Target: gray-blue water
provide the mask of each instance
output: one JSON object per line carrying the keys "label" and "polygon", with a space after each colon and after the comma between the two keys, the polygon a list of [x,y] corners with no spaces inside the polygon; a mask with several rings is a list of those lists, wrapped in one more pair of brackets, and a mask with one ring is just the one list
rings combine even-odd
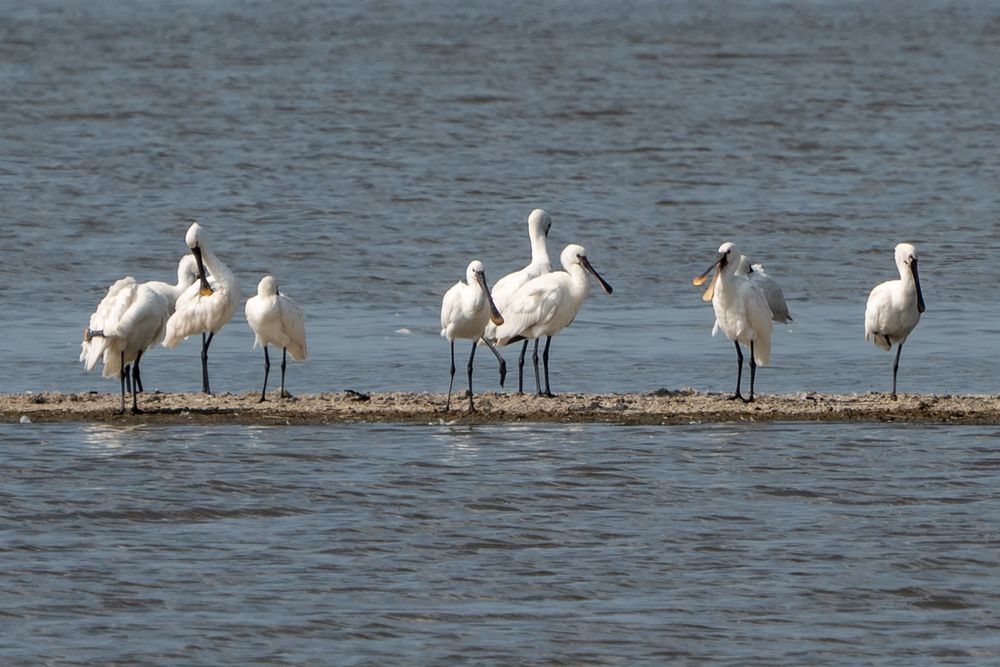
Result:
{"label": "gray-blue water", "polygon": [[[592,293],[575,323],[551,345],[554,391],[625,392],[670,388],[731,391],[735,367],[733,345],[709,334],[714,316],[690,282],[730,239],[781,282],[796,322],[775,332],[773,364],[757,373],[759,393],[884,391],[890,384],[891,357],[862,340],[862,313],[871,286],[895,276],[891,247],[904,240],[918,244],[927,311],[903,351],[898,387],[905,392],[996,393],[999,376],[993,256],[1000,245],[999,7],[992,2],[701,2],[268,2],[0,0],[0,356],[4,361],[0,392],[117,390],[76,362],[82,328],[109,284],[125,274],[145,280],[171,278],[190,222],[199,220],[249,296],[267,271],[306,311],[310,360],[288,368],[292,392],[447,389],[447,346],[437,334],[440,297],[478,257],[491,281],[527,263],[526,216],[536,206],[553,214],[550,254],[578,241],[616,293]],[[677,428],[537,427],[142,428],[34,424],[1,429],[0,661],[6,664],[661,663],[674,658],[740,664],[991,662],[998,656],[995,429],[843,425],[731,426]],[[216,338],[210,355],[213,389],[234,392],[257,390],[263,366],[241,312]],[[153,349],[142,362],[146,390],[185,391],[199,388],[198,346],[190,340],[173,350]],[[492,361],[480,354],[477,387],[496,389]]]}
{"label": "gray-blue water", "polygon": [[894,664],[993,663],[1000,654],[1000,589],[997,585],[1000,464],[995,428],[789,425],[652,428],[590,425],[494,427],[356,425],[327,428],[189,427],[126,429],[104,425],[4,426],[0,616],[6,629],[0,642],[4,664],[662,664],[676,658],[731,664]]}

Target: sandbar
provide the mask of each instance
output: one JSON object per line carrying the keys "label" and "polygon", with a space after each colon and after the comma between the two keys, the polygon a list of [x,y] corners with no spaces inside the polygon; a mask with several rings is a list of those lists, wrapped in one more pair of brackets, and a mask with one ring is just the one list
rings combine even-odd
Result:
{"label": "sandbar", "polygon": [[281,399],[275,391],[267,402],[260,403],[257,392],[217,394],[148,392],[140,395],[141,414],[118,414],[119,395],[105,392],[68,393],[38,392],[0,395],[0,421],[9,423],[94,422],[117,424],[197,424],[314,425],[348,423],[500,424],[523,423],[599,423],[629,425],[657,425],[744,422],[816,422],[929,423],[971,425],[1000,425],[1000,396],[899,394],[898,401],[883,393],[836,395],[811,392],[781,395],[760,395],[752,404],[727,399],[726,394],[663,389],[643,394],[563,394],[550,398],[510,393],[485,392],[475,396],[476,412],[469,412],[467,396],[453,394],[451,411],[446,412],[444,394],[405,392],[365,392],[347,391],[302,395]]}

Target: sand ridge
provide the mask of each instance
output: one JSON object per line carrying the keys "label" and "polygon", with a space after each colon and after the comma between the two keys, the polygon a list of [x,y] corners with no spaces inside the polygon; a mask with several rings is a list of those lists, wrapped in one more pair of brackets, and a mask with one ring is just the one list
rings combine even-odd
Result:
{"label": "sand ridge", "polygon": [[262,404],[257,393],[206,395],[198,393],[145,393],[139,398],[144,414],[118,414],[118,394],[95,392],[72,394],[53,392],[0,394],[0,420],[7,422],[99,422],[117,424],[288,424],[309,425],[363,422],[493,424],[535,422],[641,425],[737,422],[779,422],[802,421],[833,422],[902,422],[956,424],[1000,424],[1000,397],[902,394],[897,401],[882,393],[835,395],[810,392],[785,395],[761,395],[751,404],[727,400],[726,395],[685,390],[660,390],[646,394],[562,394],[554,398],[491,392],[475,395],[476,412],[469,414],[466,396],[453,395],[451,412],[444,412],[445,395],[407,392],[362,393],[349,390],[279,399],[276,392]]}

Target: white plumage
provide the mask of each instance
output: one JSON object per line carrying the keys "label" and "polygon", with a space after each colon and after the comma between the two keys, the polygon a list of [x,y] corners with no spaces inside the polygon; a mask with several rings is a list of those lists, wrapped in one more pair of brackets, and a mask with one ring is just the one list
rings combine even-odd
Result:
{"label": "white plumage", "polygon": [[[496,324],[502,324],[503,320],[494,303],[486,282],[485,271],[481,262],[477,260],[468,265],[466,273],[466,282],[459,281],[448,290],[443,297],[441,311],[441,336],[449,341],[451,349],[451,373],[446,410],[450,410],[450,398],[455,373],[454,352],[454,340],[459,339],[472,339],[472,349],[467,367],[469,387],[469,410],[474,411],[472,383],[473,360],[478,342],[482,339],[487,323],[492,320]],[[490,341],[483,339],[497,357],[501,358]]]}
{"label": "white plumage", "polygon": [[199,272],[198,281],[190,286],[178,297],[175,310],[168,320],[163,345],[173,348],[182,340],[196,333],[202,333],[202,353],[203,393],[210,393],[207,361],[208,349],[214,336],[232,317],[240,301],[240,291],[238,281],[225,264],[221,262],[208,245],[205,233],[198,223],[193,223],[186,233],[186,242],[196,260]]}
{"label": "white plumage", "polygon": [[718,327],[735,344],[738,357],[738,374],[736,391],[732,397],[743,399],[740,388],[743,362],[743,353],[740,347],[741,343],[750,349],[750,365],[751,373],[749,398],[745,402],[753,402],[756,366],[769,364],[771,351],[772,314],[763,290],[746,276],[738,273],[741,255],[737,247],[731,242],[720,245],[718,258],[707,270],[694,279],[694,284],[701,285],[713,269],[717,272],[702,299],[712,302]]}
{"label": "white plumage", "polygon": [[267,346],[272,345],[282,348],[282,371],[280,397],[286,397],[285,384],[286,354],[290,354],[295,361],[304,361],[307,356],[304,319],[302,312],[288,296],[279,293],[276,280],[271,276],[265,276],[258,285],[257,295],[247,300],[245,308],[247,323],[255,335],[254,347],[263,347],[265,362],[265,376],[260,401],[266,400],[266,387],[270,365]]}
{"label": "white plumage", "polygon": [[[587,258],[585,249],[581,245],[570,244],[559,255],[563,270],[550,272],[530,280],[517,289],[510,297],[503,313],[505,322],[496,331],[497,344],[502,346],[521,340],[537,339],[543,336],[547,337],[543,358],[546,380],[546,391],[544,395],[552,396],[549,382],[548,363],[548,352],[552,337],[571,324],[588,292],[589,285],[587,273],[591,273],[607,293],[612,293],[612,288],[593,268]],[[535,355],[536,387],[538,394],[542,396]]]}
{"label": "white plumage", "polygon": [[171,315],[174,311],[177,300],[184,291],[198,280],[198,268],[196,259],[191,254],[185,254],[179,261],[177,269],[177,284],[172,284],[161,281],[149,281],[144,284],[165,298]]}
{"label": "white plumage", "polygon": [[900,243],[895,248],[895,262],[900,275],[900,279],[883,282],[872,289],[868,298],[865,313],[865,340],[870,340],[879,348],[889,351],[894,343],[898,346],[893,368],[892,398],[896,399],[896,380],[901,349],[908,336],[916,326],[925,307],[919,280],[917,250],[911,243]]}
{"label": "white plumage", "polygon": [[[492,294],[494,302],[501,313],[505,311],[508,301],[515,291],[532,279],[552,271],[547,248],[547,237],[551,228],[551,216],[542,209],[535,209],[528,215],[528,229],[531,248],[531,261],[526,267],[502,277],[493,287]],[[518,392],[523,392],[523,372],[524,358],[528,342],[526,338],[519,355],[518,372]],[[484,338],[492,342],[496,341],[496,325],[488,321]],[[502,363],[501,375],[505,375],[505,364]],[[537,338],[535,355],[537,367]]]}
{"label": "white plumage", "polygon": [[[781,323],[787,323],[792,321],[782,290],[775,280],[764,272],[762,264],[751,264],[747,256],[741,255],[736,271],[736,275],[746,276],[763,291],[769,307],[772,313],[772,320]],[[712,337],[719,332],[719,323],[717,319],[712,331]]]}
{"label": "white plumage", "polygon": [[116,281],[110,288],[89,320],[81,347],[80,361],[84,362],[87,371],[91,371],[99,360],[103,362],[103,378],[119,377],[121,382],[121,413],[125,410],[125,390],[127,367],[132,364],[131,386],[133,402],[132,413],[140,412],[137,402],[137,394],[141,389],[139,362],[144,351],[162,339],[169,312],[167,300],[146,284],[139,284],[130,276]]}

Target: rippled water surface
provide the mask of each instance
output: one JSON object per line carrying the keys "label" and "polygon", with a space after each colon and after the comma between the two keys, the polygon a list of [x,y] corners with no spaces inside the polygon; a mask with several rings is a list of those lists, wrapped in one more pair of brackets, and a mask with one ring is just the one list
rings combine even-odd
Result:
{"label": "rippled water surface", "polygon": [[[198,219],[248,295],[268,271],[307,313],[310,359],[288,370],[292,392],[447,389],[447,346],[437,334],[440,297],[478,257],[492,280],[527,263],[525,219],[534,206],[552,212],[551,253],[579,241],[616,292],[591,295],[574,324],[552,344],[552,387],[558,391],[731,390],[736,363],[730,342],[708,336],[714,315],[689,281],[708,265],[721,241],[733,240],[781,282],[796,322],[775,332],[773,364],[758,373],[758,392],[864,392],[889,388],[891,357],[862,341],[863,304],[872,285],[895,276],[891,247],[903,239],[919,245],[926,312],[903,352],[901,391],[996,393],[995,254],[998,244],[1000,6],[992,2],[708,1],[454,2],[388,1],[379,3],[0,0],[0,200],[1,392],[116,390],[77,363],[80,333],[108,285],[125,274],[146,280],[172,277],[188,225]],[[990,663],[1000,654],[996,429],[793,424],[630,428],[591,426],[455,427],[163,428],[33,424],[0,427],[0,661],[4,664],[662,664],[677,658],[740,665]],[[213,389],[236,392],[257,389],[262,363],[240,311],[211,346]],[[172,351],[153,349],[143,361],[146,389],[198,389],[198,346],[191,340]],[[496,389],[491,359],[480,354],[477,387]]]}
{"label": "rippled water surface", "polygon": [[999,467],[994,429],[790,424],[643,428],[535,425],[492,427],[357,425],[325,428],[125,428],[102,425],[3,425],[0,599],[0,658],[6,664],[384,664],[388,663],[597,664],[664,663],[676,657],[736,664],[937,664],[1000,658]]}
{"label": "rippled water surface", "polygon": [[[1000,365],[987,342],[999,334],[991,293],[999,228],[1000,133],[994,101],[1000,98],[1000,7],[991,2],[737,2],[446,2],[320,3],[312,2],[0,2],[0,126],[5,153],[0,172],[5,221],[0,227],[3,390],[114,390],[76,364],[80,333],[107,286],[125,274],[145,280],[171,278],[188,224],[199,219],[249,295],[267,271],[308,313],[311,361],[293,369],[292,387],[299,390],[445,390],[447,346],[437,337],[440,296],[479,257],[492,280],[527,263],[526,216],[537,205],[553,213],[550,253],[579,241],[616,291],[592,295],[575,324],[553,344],[553,381],[556,391],[646,391],[662,387],[730,391],[735,361],[731,344],[708,336],[714,317],[690,281],[708,265],[721,241],[732,240],[782,282],[796,323],[775,333],[773,367],[759,374],[760,391],[868,391],[888,388],[891,358],[862,340],[863,303],[873,284],[895,277],[891,248],[902,239],[918,243],[927,311],[902,356],[901,391],[995,393]],[[213,343],[213,387],[242,392],[258,385],[262,364],[241,311]],[[199,388],[198,347],[190,341],[174,351],[155,350],[146,356],[146,384],[169,392]]]}

